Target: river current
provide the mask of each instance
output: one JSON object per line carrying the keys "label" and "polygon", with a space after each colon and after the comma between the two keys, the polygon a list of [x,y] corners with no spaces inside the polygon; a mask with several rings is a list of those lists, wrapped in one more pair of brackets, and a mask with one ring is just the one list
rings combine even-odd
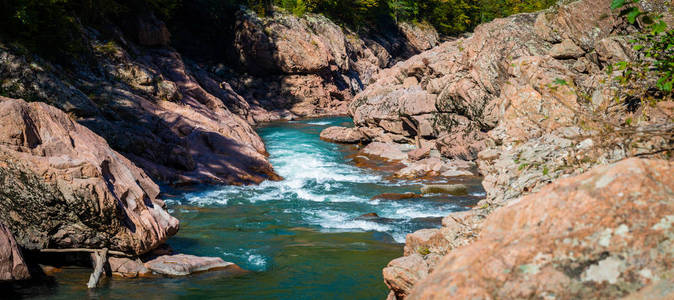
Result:
{"label": "river current", "polygon": [[[478,179],[458,179],[454,181],[469,185],[470,196],[462,197],[434,195],[402,200],[371,200],[374,196],[384,193],[420,192],[421,182],[392,180],[387,172],[356,167],[351,160],[356,155],[354,146],[332,144],[319,140],[319,131],[333,125],[351,126],[349,118],[326,118],[311,120],[271,123],[257,130],[265,142],[274,168],[285,179],[277,182],[265,182],[258,186],[196,187],[186,191],[165,190],[170,197],[166,200],[171,213],[181,221],[181,231],[168,242],[178,252],[197,255],[220,257],[253,272],[242,276],[230,277],[214,272],[174,278],[104,279],[96,291],[87,291],[85,286],[90,269],[68,269],[55,274],[55,284],[33,289],[24,296],[39,299],[79,299],[85,297],[110,299],[385,299],[387,291],[380,272],[391,259],[401,256],[405,235],[421,228],[439,227],[441,218],[450,212],[466,209],[484,195]],[[377,213],[377,218],[359,218],[368,213]]]}

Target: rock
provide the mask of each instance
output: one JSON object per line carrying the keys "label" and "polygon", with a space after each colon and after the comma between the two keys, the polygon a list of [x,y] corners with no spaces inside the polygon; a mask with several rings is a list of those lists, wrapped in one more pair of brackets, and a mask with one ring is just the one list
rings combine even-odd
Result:
{"label": "rock", "polygon": [[412,179],[422,177],[436,177],[441,176],[445,177],[468,176],[472,176],[473,174],[470,170],[474,168],[474,163],[460,160],[449,160],[437,157],[430,157],[417,161],[406,162],[408,165],[394,174],[396,177]]}
{"label": "rock", "polygon": [[371,198],[371,200],[400,200],[418,198],[422,197],[422,195],[410,192],[401,194],[395,193],[385,193],[377,195]]}
{"label": "rock", "polygon": [[429,156],[431,149],[429,148],[419,148],[408,152],[408,156],[409,160],[414,161],[418,161],[425,158]]}
{"label": "rock", "polygon": [[164,201],[158,198],[159,188],[144,172],[119,153],[111,149],[106,141],[83,126],[78,124],[62,111],[43,103],[26,103],[25,101],[0,97],[0,219],[14,235],[18,244],[24,249],[65,248],[107,248],[134,254],[142,254],[158,246],[178,231],[179,221],[168,214]]}
{"label": "rock", "polygon": [[109,257],[108,262],[113,275],[122,277],[131,278],[146,276],[150,275],[151,271],[138,259],[123,258],[117,257]]}
{"label": "rock", "polygon": [[442,229],[422,229],[407,235],[404,250],[404,255],[407,256],[417,253],[423,256],[432,253],[439,253],[442,255],[446,254],[445,252],[449,247],[450,242],[446,239]]}
{"label": "rock", "polygon": [[[80,123],[103,137],[113,149],[123,154],[156,180],[171,184],[251,184],[278,178],[265,156],[266,152],[263,142],[248,122],[248,111],[234,91],[220,84],[194,64],[186,65],[178,53],[169,48],[123,48],[115,43],[103,43],[98,36],[89,36],[89,41],[96,56],[91,65],[72,67],[84,70],[96,69],[96,72],[77,72],[70,75],[59,72],[60,68],[38,58],[27,59],[4,48],[0,49],[0,77],[3,93],[12,97],[46,102],[59,108],[70,114]],[[235,115],[229,107],[241,114]]]}
{"label": "rock", "polygon": [[177,254],[173,255],[163,255],[145,262],[145,266],[154,273],[173,276],[183,276],[199,272],[219,270],[225,270],[234,274],[239,274],[245,272],[245,271],[233,263],[224,261],[220,258],[216,257],[201,257],[183,254]]}
{"label": "rock", "polygon": [[375,213],[366,213],[368,214],[364,214],[356,218],[358,220],[362,220],[375,219],[379,218],[379,215]]}
{"label": "rock", "polygon": [[262,18],[252,11],[241,10],[237,15],[233,48],[238,62],[244,71],[254,76],[233,75],[242,78],[234,80],[233,87],[249,101],[256,121],[276,120],[287,117],[314,117],[346,114],[348,104],[354,95],[370,83],[372,78],[379,70],[392,64],[399,58],[406,58],[436,45],[439,36],[433,27],[420,24],[400,24],[400,30],[379,32],[372,30],[356,33],[339,26],[324,16],[309,13],[299,17],[284,11],[277,11]]}
{"label": "rock", "polygon": [[350,128],[335,126],[324,129],[320,134],[321,139],[329,142],[349,144],[354,144],[367,141],[367,137],[363,134],[356,128]]}
{"label": "rock", "polygon": [[394,292],[398,299],[406,297],[413,286],[419,281],[427,277],[428,275],[428,268],[421,254],[413,254],[413,255],[402,257],[394,260],[389,263],[387,267],[383,269],[383,275],[386,285]]}
{"label": "rock", "polygon": [[0,224],[0,282],[6,281],[25,280],[30,279],[31,277],[26,264],[23,258],[21,251],[12,234],[4,225]]}
{"label": "rock", "polygon": [[417,284],[408,299],[445,299],[449,297],[466,298],[541,298],[549,294],[559,298],[619,298],[638,292],[660,278],[668,278],[674,258],[666,249],[670,249],[674,218],[674,192],[674,164],[670,161],[631,158],[614,164],[597,167],[582,175],[557,180],[537,193],[525,196],[494,211],[483,223],[477,240],[471,244],[449,252],[426,279]]}
{"label": "rock", "polygon": [[456,195],[456,196],[463,195],[467,195],[467,186],[462,184],[453,184],[449,185],[423,185],[421,189],[421,194],[429,194],[436,193]]}
{"label": "rock", "polygon": [[564,39],[561,43],[553,46],[550,51],[549,55],[557,59],[573,59],[578,58],[584,55],[585,51],[579,47],[570,39]]}
{"label": "rock", "polygon": [[409,150],[412,146],[389,143],[374,142],[369,144],[364,148],[360,151],[364,154],[378,157],[389,160],[398,161],[403,160],[407,158],[407,154],[402,150]]}

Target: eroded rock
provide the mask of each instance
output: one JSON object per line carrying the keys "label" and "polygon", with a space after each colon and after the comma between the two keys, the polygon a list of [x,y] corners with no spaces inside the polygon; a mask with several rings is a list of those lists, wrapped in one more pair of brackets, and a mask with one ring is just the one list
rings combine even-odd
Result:
{"label": "eroded rock", "polygon": [[59,248],[107,248],[135,254],[142,254],[156,247],[178,231],[179,222],[166,211],[165,204],[158,196],[159,188],[144,172],[119,153],[111,149],[105,140],[83,126],[78,124],[63,112],[44,103],[26,103],[25,101],[0,97],[0,219],[14,235],[19,246],[28,249]]}

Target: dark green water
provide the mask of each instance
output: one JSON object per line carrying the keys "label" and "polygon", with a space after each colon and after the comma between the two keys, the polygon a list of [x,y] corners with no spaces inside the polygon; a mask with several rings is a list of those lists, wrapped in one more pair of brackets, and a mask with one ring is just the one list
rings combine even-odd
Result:
{"label": "dark green water", "polygon": [[[275,169],[286,180],[279,182],[266,182],[259,186],[243,187],[204,187],[181,193],[167,201],[173,215],[181,220],[181,231],[168,242],[177,251],[190,254],[221,257],[253,272],[243,276],[229,277],[217,272],[176,278],[104,279],[100,288],[93,292],[87,291],[85,286],[90,270],[82,269],[68,269],[55,275],[55,284],[21,293],[31,298],[58,299],[100,298],[108,299],[384,299],[387,293],[380,271],[392,259],[401,255],[405,235],[418,229],[439,226],[441,218],[452,211],[465,209],[483,195],[478,180],[463,182],[470,185],[472,195],[467,197],[436,196],[398,201],[370,201],[371,197],[383,193],[418,192],[421,183],[386,180],[387,173],[357,168],[350,163],[348,158],[354,151],[351,147],[326,143],[319,139],[319,131],[331,125],[350,125],[348,118],[328,118],[308,121],[273,123],[258,130],[266,143]],[[360,215],[373,212],[379,215],[378,219],[357,219]]]}

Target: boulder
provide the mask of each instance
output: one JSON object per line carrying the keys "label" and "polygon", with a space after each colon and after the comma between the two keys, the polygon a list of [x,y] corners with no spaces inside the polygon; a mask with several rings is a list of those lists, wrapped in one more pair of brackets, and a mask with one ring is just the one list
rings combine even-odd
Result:
{"label": "boulder", "polygon": [[225,270],[231,273],[236,274],[246,272],[234,263],[224,261],[218,257],[200,257],[192,255],[180,254],[174,254],[172,255],[163,255],[150,260],[144,263],[145,267],[154,273],[172,276],[183,276],[199,272],[219,270]]}
{"label": "boulder", "polygon": [[614,164],[599,166],[582,175],[561,179],[545,187],[539,192],[525,196],[494,211],[484,222],[478,239],[471,244],[449,252],[426,279],[417,284],[408,299],[487,298],[543,298],[549,295],[565,299],[580,298],[615,299],[639,292],[648,287],[653,294],[663,292],[649,287],[662,278],[670,278],[674,257],[671,253],[674,230],[674,164],[670,161],[631,158]]}
{"label": "boulder", "polygon": [[372,156],[394,161],[399,161],[403,160],[407,158],[407,154],[402,150],[410,150],[412,146],[407,145],[403,145],[392,143],[388,143],[374,142],[369,144],[361,150],[361,153]]}
{"label": "boulder", "polygon": [[400,200],[418,198],[422,197],[422,195],[410,192],[406,193],[401,193],[403,194],[395,193],[385,193],[377,195],[372,197],[371,200]]}
{"label": "boulder", "polygon": [[584,55],[585,51],[578,46],[570,39],[565,39],[559,44],[555,44],[551,49],[549,55],[554,58],[561,59],[575,59],[580,57]]}
{"label": "boulder", "polygon": [[28,103],[22,100],[0,98],[0,219],[14,235],[19,246],[28,249],[59,248],[107,248],[134,254],[142,254],[156,247],[178,231],[179,222],[167,212],[165,203],[159,197],[159,187],[140,169],[119,153],[111,149],[105,140],[74,121],[63,112],[44,103]]}
{"label": "boulder", "polygon": [[430,155],[431,149],[429,148],[418,148],[420,149],[415,149],[409,152],[408,151],[408,156],[409,160],[414,161],[418,161],[427,157]]}
{"label": "boulder", "polygon": [[350,128],[337,126],[333,126],[325,129],[320,133],[320,138],[326,141],[335,143],[354,144],[368,141],[367,137],[356,128]]}
{"label": "boulder", "polygon": [[12,234],[3,224],[0,224],[0,283],[4,281],[26,280],[31,278],[31,276],[22,255],[21,251]]}
{"label": "boulder", "polygon": [[391,261],[383,271],[384,282],[395,294],[399,299],[406,297],[413,286],[419,281],[427,277],[429,272],[428,267],[425,262],[422,255],[418,254],[413,254],[413,255],[402,257]]}
{"label": "boulder", "polygon": [[446,185],[439,184],[435,185],[423,185],[421,188],[421,193],[424,194],[434,194],[432,193],[449,194],[458,196],[461,195],[467,195],[468,193],[466,185],[460,184],[450,184]]}
{"label": "boulder", "polygon": [[474,175],[471,171],[474,167],[474,163],[460,160],[450,160],[438,157],[431,157],[416,161],[405,162],[409,165],[393,174],[397,177],[413,179],[416,178],[428,176],[437,177],[441,176],[444,177],[470,176]]}

